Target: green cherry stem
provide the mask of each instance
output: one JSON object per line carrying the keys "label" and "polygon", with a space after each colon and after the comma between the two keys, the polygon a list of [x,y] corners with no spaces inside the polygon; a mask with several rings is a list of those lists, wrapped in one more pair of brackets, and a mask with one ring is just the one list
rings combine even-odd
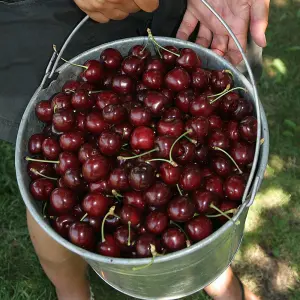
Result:
{"label": "green cherry stem", "polygon": [[223,71],[226,73],[228,73],[233,79],[233,74],[231,70],[227,69]]}
{"label": "green cherry stem", "polygon": [[169,158],[170,162],[174,162],[173,158],[172,157],[172,152],[175,145],[180,139],[184,137],[188,134],[192,132],[192,129],[191,129],[187,131],[178,137],[174,142],[171,147],[169,154]]}
{"label": "green cherry stem", "polygon": [[44,206],[43,204],[42,214],[44,218],[47,218],[46,213],[46,209],[48,205],[48,201],[45,201]]}
{"label": "green cherry stem", "polygon": [[114,212],[115,208],[115,206],[113,206],[109,209],[108,213],[104,216],[101,226],[101,238],[102,242],[105,242],[104,230],[105,220],[111,215],[115,216]]}
{"label": "green cherry stem", "polygon": [[210,207],[214,209],[218,212],[223,216],[225,217],[236,225],[239,225],[240,223],[240,221],[238,220],[235,222],[224,212],[217,207],[212,203],[211,202]]}
{"label": "green cherry stem", "polygon": [[225,89],[221,92],[217,94],[212,95],[208,95],[207,98],[216,97],[222,95],[226,92],[229,91],[230,87],[230,84],[228,84]]}
{"label": "green cherry stem", "polygon": [[197,141],[193,139],[189,138],[191,137],[185,136],[184,136],[188,141],[196,145],[197,143]]}
{"label": "green cherry stem", "polygon": [[154,262],[155,257],[160,256],[162,256],[156,252],[156,249],[154,245],[152,244],[150,244],[150,250],[152,257],[149,263],[145,265],[138,267],[133,267],[132,270],[135,271],[141,270],[147,268],[151,266]]}
{"label": "green cherry stem", "polygon": [[157,47],[158,47],[178,57],[180,57],[180,55],[169,50],[160,45],[159,45],[152,34],[151,30],[149,28],[147,29],[148,37]]}
{"label": "green cherry stem", "polygon": [[187,234],[186,233],[180,225],[176,223],[171,220],[170,219],[170,224],[174,225],[180,229],[180,232],[181,230],[184,234],[186,238],[186,243],[187,247],[190,247],[191,245],[191,243],[189,239]]}
{"label": "green cherry stem", "polygon": [[88,213],[84,214],[82,218],[81,217],[80,222],[84,220],[88,215]]}
{"label": "green cherry stem", "polygon": [[[61,57],[60,59],[65,62],[69,64],[74,66],[79,67],[86,69],[88,69],[88,67],[86,66],[81,65],[73,63],[72,63]],[[53,44],[53,48],[54,52],[58,55],[58,54],[57,50],[56,45]]]}
{"label": "green cherry stem", "polygon": [[231,89],[230,89],[225,92],[224,92],[216,98],[210,101],[210,104],[212,104],[224,96],[230,92],[234,91],[235,90],[243,90],[246,94],[248,91],[244,88],[240,87],[236,87]]}
{"label": "green cherry stem", "polygon": [[128,240],[127,245],[130,246],[130,241],[131,227],[131,221],[128,221]]}
{"label": "green cherry stem", "polygon": [[226,152],[226,151],[221,148],[217,147],[213,146],[215,147],[211,147],[215,150],[218,151],[220,151],[226,155],[233,163],[237,169],[240,174],[244,173],[242,171],[237,164],[230,154]]}
{"label": "green cherry stem", "polygon": [[57,179],[58,181],[58,178],[52,177],[47,176],[41,173],[35,169],[31,168],[30,171],[31,171],[35,174],[47,179],[56,181]]}
{"label": "green cherry stem", "polygon": [[136,155],[128,157],[120,156],[117,157],[118,160],[128,160],[133,159],[144,156],[145,155],[149,154],[153,152],[156,152],[160,149],[156,148],[151,150],[150,150],[146,152]]}
{"label": "green cherry stem", "polygon": [[88,94],[89,95],[97,93],[103,92],[103,90],[98,90],[96,91],[89,91]]}
{"label": "green cherry stem", "polygon": [[183,194],[178,184],[176,184],[179,194],[182,196]]}
{"label": "green cherry stem", "polygon": [[144,162],[148,163],[147,162],[157,161],[161,161],[166,162],[170,164],[175,167],[179,166],[178,165],[175,161],[171,161],[166,159],[158,158],[153,158],[155,159],[151,159]]}
{"label": "green cherry stem", "polygon": [[[206,217],[210,218],[214,218],[223,216],[223,214],[217,214],[215,215],[206,215]],[[230,210],[224,212],[224,213],[229,214],[230,213],[234,214],[237,210],[235,207],[234,209],[230,209]]]}
{"label": "green cherry stem", "polygon": [[118,199],[121,197],[121,198],[124,197],[115,190],[112,190],[112,195]]}
{"label": "green cherry stem", "polygon": [[60,162],[58,161],[46,160],[34,159],[29,157],[25,157],[25,160],[28,161],[34,161],[38,162],[47,163],[57,164]]}

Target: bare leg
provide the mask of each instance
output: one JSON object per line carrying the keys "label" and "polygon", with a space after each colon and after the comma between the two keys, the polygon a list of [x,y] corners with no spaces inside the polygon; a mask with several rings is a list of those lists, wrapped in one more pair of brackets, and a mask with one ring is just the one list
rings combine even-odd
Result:
{"label": "bare leg", "polygon": [[32,242],[41,264],[46,274],[56,288],[57,295],[59,300],[86,300],[90,299],[89,284],[86,277],[87,264],[83,259],[60,245],[49,236],[47,234],[36,222],[27,210],[27,222],[30,235]]}
{"label": "bare leg", "polygon": [[[239,282],[232,270],[230,266],[224,273],[211,284],[205,288],[205,292],[211,297],[216,300],[242,300],[242,290]],[[259,298],[250,291],[244,285],[244,290],[245,300],[259,300]]]}

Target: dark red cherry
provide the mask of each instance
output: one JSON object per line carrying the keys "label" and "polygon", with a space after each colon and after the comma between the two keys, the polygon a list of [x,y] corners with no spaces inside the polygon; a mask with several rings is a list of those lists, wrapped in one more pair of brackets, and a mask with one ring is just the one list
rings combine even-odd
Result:
{"label": "dark red cherry", "polygon": [[151,186],[147,189],[144,195],[144,199],[148,205],[153,206],[163,206],[167,204],[171,198],[172,194],[171,190],[167,185],[162,182],[158,181]]}
{"label": "dark red cherry", "polygon": [[198,191],[194,191],[192,195],[192,199],[194,203],[198,213],[203,214],[215,214],[216,210],[209,206],[212,204],[215,206],[219,207],[220,201],[218,195],[214,193],[209,191],[205,191],[197,190]]}
{"label": "dark red cherry", "polygon": [[67,132],[73,130],[75,126],[75,122],[76,120],[74,112],[71,110],[64,110],[54,113],[52,120],[53,125],[54,129],[58,132]]}
{"label": "dark red cherry", "polygon": [[65,94],[72,94],[79,88],[81,83],[78,81],[74,80],[70,80],[68,81],[63,85],[62,90]]}
{"label": "dark red cherry", "polygon": [[211,131],[218,129],[221,130],[223,129],[223,122],[220,116],[216,115],[212,115],[208,117],[209,125],[210,132]]}
{"label": "dark red cherry", "polygon": [[162,238],[162,243],[165,248],[170,252],[172,252],[180,250],[186,247],[186,239],[184,233],[177,228],[171,228],[173,227],[169,228],[163,233]]}
{"label": "dark red cherry", "polygon": [[77,222],[77,218],[71,215],[63,215],[58,217],[52,222],[51,221],[52,226],[57,233],[63,237],[67,239],[68,237],[69,228],[73,223]]}
{"label": "dark red cherry", "polygon": [[57,140],[54,138],[49,137],[44,140],[42,144],[42,149],[43,155],[46,159],[51,160],[56,160],[62,150],[61,149]]}
{"label": "dark red cherry", "polygon": [[121,123],[125,120],[127,116],[127,112],[125,108],[122,105],[118,104],[112,104],[104,107],[102,111],[103,120],[108,123],[111,124],[119,124]]}
{"label": "dark red cherry", "polygon": [[229,120],[225,129],[230,140],[234,141],[236,142],[240,140],[239,126],[239,122],[234,120]]}
{"label": "dark red cherry", "polygon": [[70,242],[71,242],[77,246],[78,246],[87,250],[93,250],[93,249],[95,245],[95,237],[93,228],[92,228],[89,224],[81,222],[77,222],[72,224],[69,228],[69,238]]}
{"label": "dark red cherry", "polygon": [[[127,251],[130,246],[134,245],[136,240],[137,236],[134,229],[132,227],[129,233],[128,226],[120,226],[114,233],[114,238],[117,243],[117,244],[121,249]],[[130,237],[130,239],[128,242],[128,237]],[[129,246],[128,244],[129,241]]]}
{"label": "dark red cherry", "polygon": [[211,133],[211,134],[208,141],[208,145],[213,148],[214,147],[218,147],[224,150],[228,149],[230,145],[230,143],[228,137],[226,133],[220,130],[216,130]]}
{"label": "dark red cherry", "polygon": [[[166,46],[163,48],[168,49],[166,50],[163,50],[161,51],[162,57],[163,62],[169,67],[173,67],[174,66],[176,62],[177,56],[172,53],[179,54],[179,50],[174,46]],[[171,52],[169,52],[170,50]]]}
{"label": "dark red cherry", "polygon": [[206,167],[207,168],[203,168],[202,171],[201,169],[203,178],[208,177],[216,174],[214,174],[214,173],[210,168]]}
{"label": "dark red cherry", "polygon": [[73,96],[63,93],[58,93],[52,98],[51,103],[52,110],[55,112],[60,111],[58,110],[72,109],[71,98]]}
{"label": "dark red cherry", "polygon": [[137,227],[140,225],[142,218],[141,211],[137,208],[133,206],[129,205],[123,205],[121,209],[119,214],[121,221],[124,225],[127,225],[129,221],[131,223],[129,224],[133,227]]}
{"label": "dark red cherry", "polygon": [[100,55],[100,60],[107,69],[117,70],[121,65],[123,58],[120,52],[116,49],[110,48],[106,48],[108,49],[103,50],[101,54]]}
{"label": "dark red cherry", "polygon": [[139,164],[131,169],[129,175],[129,181],[130,185],[134,190],[139,191],[143,191],[147,189],[154,183],[155,177],[155,171],[152,166],[146,163],[139,163]]}
{"label": "dark red cherry", "polygon": [[126,205],[132,206],[141,210],[141,211],[145,209],[146,205],[145,201],[144,200],[143,195],[141,192],[133,191],[128,191],[123,194],[123,204]]}
{"label": "dark red cherry", "polygon": [[121,256],[120,249],[113,237],[112,235],[106,234],[105,235],[105,240],[103,243],[102,241],[98,243],[96,249],[97,253],[98,253],[104,256],[113,257],[119,257]]}
{"label": "dark red cherry", "polygon": [[[233,201],[223,200],[219,208],[224,212],[227,212],[227,214],[229,217],[233,217],[234,214],[232,213],[228,213],[227,211],[238,208],[239,204],[239,202],[237,201]],[[222,224],[226,223],[228,220],[229,219],[223,216],[219,216],[218,219]]]}
{"label": "dark red cherry", "polygon": [[233,119],[237,120],[241,120],[248,116],[251,116],[253,113],[253,104],[249,101],[245,100],[247,99],[240,98],[239,100],[238,98],[238,103],[236,108],[232,113],[231,115]]}
{"label": "dark red cherry", "polygon": [[196,68],[193,72],[191,76],[192,78],[192,87],[196,90],[201,91],[207,89],[209,81],[209,79],[206,71],[200,68]]}
{"label": "dark red cherry", "polygon": [[178,183],[181,174],[181,170],[180,167],[175,167],[169,163],[165,162],[160,165],[160,177],[164,183],[165,183],[169,185],[174,185]]}
{"label": "dark red cherry", "polygon": [[257,120],[255,117],[251,116],[245,118],[240,122],[239,127],[239,132],[241,137],[245,140],[251,143],[256,141],[257,133]]}
{"label": "dark red cherry", "polygon": [[70,152],[61,152],[59,155],[59,162],[57,166],[56,172],[61,175],[62,175],[69,169],[79,169],[80,165],[80,163],[77,157],[74,153]]}
{"label": "dark red cherry", "polygon": [[74,192],[69,189],[65,188],[57,188],[52,191],[50,198],[50,205],[54,210],[56,214],[57,215],[61,215],[68,214],[73,208],[77,203],[77,198],[74,193]]}
{"label": "dark red cherry", "polygon": [[116,75],[116,73],[112,70],[113,71],[106,70],[106,71],[103,81],[103,87],[106,89],[111,90],[112,88],[112,83],[113,79]]}
{"label": "dark red cherry", "polygon": [[123,73],[133,78],[138,78],[143,72],[145,67],[144,62],[142,59],[136,56],[129,56],[125,58],[124,59],[121,66]]}
{"label": "dark red cherry", "polygon": [[105,122],[101,112],[96,111],[92,111],[94,112],[89,113],[86,118],[86,129],[93,134],[101,134],[101,133],[109,128],[109,126],[107,122]]}
{"label": "dark red cherry", "polygon": [[116,133],[109,131],[104,131],[106,132],[102,132],[98,139],[98,142],[99,148],[102,154],[108,156],[112,156],[116,155],[120,152],[122,145],[122,139],[120,135]]}
{"label": "dark red cherry", "polygon": [[174,92],[166,88],[161,89],[160,91],[167,99],[167,104],[165,105],[169,106],[173,104],[174,94]]}
{"label": "dark red cherry", "polygon": [[144,107],[135,107],[137,108],[132,108],[129,114],[129,119],[131,124],[136,127],[137,126],[148,126],[151,124],[152,116],[152,115],[149,109]]}
{"label": "dark red cherry", "polygon": [[82,209],[81,204],[76,204],[73,208],[71,214],[78,220],[80,220],[85,214],[85,213]]}
{"label": "dark red cherry", "polygon": [[146,218],[146,223],[145,223],[147,231],[156,235],[160,235],[161,233],[165,231],[168,226],[169,221],[166,213],[158,211],[151,211]]}
{"label": "dark red cherry", "polygon": [[152,70],[148,70],[143,73],[142,82],[143,80],[144,85],[150,89],[159,89],[162,87],[164,79],[164,77],[162,71],[150,69]]}
{"label": "dark red cherry", "polygon": [[195,190],[199,188],[202,182],[202,174],[200,169],[198,166],[194,166],[192,165],[190,166],[186,166],[183,170],[180,177],[179,184],[182,189],[186,191],[190,191]]}
{"label": "dark red cherry", "polygon": [[[160,158],[169,158],[170,153],[172,145],[173,145],[176,139],[174,137],[166,136],[159,136],[155,139],[155,143],[157,151],[157,152],[154,153]],[[182,150],[179,144],[180,143],[175,143],[175,144],[172,151],[172,157],[174,158],[183,153],[183,148]]]}
{"label": "dark red cherry", "polygon": [[81,132],[86,133],[86,115],[87,117],[86,113],[82,112],[78,112],[76,115],[76,119],[75,124],[76,122],[75,128],[76,130]]}
{"label": "dark red cherry", "polygon": [[42,145],[46,137],[44,134],[40,133],[38,134],[33,134],[30,138],[28,142],[28,149],[29,153],[35,155],[33,154],[38,154],[42,152]]}
{"label": "dark red cherry", "polygon": [[43,129],[43,132],[42,132],[45,136],[46,137],[52,137],[57,139],[59,138],[59,134],[58,134],[55,132],[53,130],[52,124],[48,124],[50,125],[46,125]]}
{"label": "dark red cherry", "polygon": [[191,240],[196,241],[194,242],[200,241],[204,239],[210,235],[213,231],[213,225],[210,219],[205,216],[198,216],[193,219],[189,221],[185,224],[185,230]]}
{"label": "dark red cherry", "polygon": [[201,66],[201,61],[200,59],[194,50],[187,48],[182,48],[180,52],[180,57],[178,57],[176,62],[178,66],[179,66],[185,69],[190,72]]}
{"label": "dark red cherry", "polygon": [[157,131],[159,135],[166,135],[171,136],[176,138],[180,136],[183,132],[184,128],[184,124],[182,120],[180,119],[161,119],[157,124]]}
{"label": "dark red cherry", "polygon": [[119,104],[120,102],[120,100],[117,94],[111,91],[107,91],[100,91],[99,93],[95,94],[96,102],[96,107],[100,110],[102,110],[105,106],[115,104]]}
{"label": "dark red cherry", "polygon": [[184,90],[178,93],[176,97],[175,98],[175,104],[176,106],[181,112],[188,113],[190,108],[190,104],[192,103],[195,98],[195,95],[193,91],[189,89],[188,90]]}
{"label": "dark red cherry", "polygon": [[59,143],[60,147],[65,151],[78,151],[82,144],[83,146],[84,142],[84,137],[82,133],[78,131],[73,131],[75,132],[71,132],[65,133],[60,136]]}
{"label": "dark red cherry", "polygon": [[211,72],[211,78],[210,80],[213,91],[217,93],[224,91],[227,87],[228,85],[231,87],[233,83],[233,81],[231,75],[225,70],[215,70]]}
{"label": "dark red cherry", "polygon": [[168,215],[171,220],[177,222],[186,222],[192,218],[195,213],[195,207],[194,203],[189,200],[188,197],[182,196],[177,196],[170,201],[168,205]]}
{"label": "dark red cherry", "polygon": [[176,107],[170,107],[170,108],[166,110],[163,116],[163,119],[166,120],[182,119],[182,114],[180,110]]}
{"label": "dark red cherry", "polygon": [[35,180],[30,184],[30,191],[34,199],[40,201],[45,201],[49,200],[51,194],[55,187],[55,185],[54,181],[46,178],[39,178]]}
{"label": "dark red cherry", "polygon": [[75,109],[80,111],[80,110],[82,111],[91,109],[94,105],[95,101],[93,95],[90,95],[88,91],[82,89],[78,89],[73,95],[71,100],[72,106]]}
{"label": "dark red cherry", "polygon": [[53,113],[53,111],[51,105],[51,101],[46,100],[42,100],[36,105],[35,110],[36,115],[39,120],[43,122],[47,123],[52,121]]}
{"label": "dark red cherry", "polygon": [[85,70],[80,74],[82,78],[86,81],[90,83],[97,83],[103,80],[105,73],[105,71],[103,65],[97,60],[89,60],[84,63],[84,65],[88,68]]}
{"label": "dark red cherry", "polygon": [[68,169],[63,175],[63,182],[65,186],[73,190],[82,187],[83,183],[82,177],[79,171],[80,170],[72,169]]}
{"label": "dark red cherry", "polygon": [[223,189],[223,181],[220,176],[215,175],[211,175],[204,178],[204,187],[206,191],[209,191],[217,194],[222,200],[224,196]]}
{"label": "dark red cherry", "polygon": [[175,161],[181,165],[185,165],[189,163],[194,161],[195,157],[195,150],[196,148],[194,144],[185,139],[182,139],[179,143],[180,147],[183,149],[183,153],[175,158]]}
{"label": "dark red cherry", "polygon": [[113,129],[116,133],[120,135],[123,141],[129,141],[133,128],[133,127],[129,122],[125,122],[120,124],[115,125]]}
{"label": "dark red cherry", "polygon": [[82,167],[82,173],[85,180],[90,183],[91,182],[96,182],[107,177],[110,169],[110,163],[108,159],[101,155],[91,157],[85,161]]}
{"label": "dark red cherry", "polygon": [[155,138],[153,129],[143,126],[139,126],[134,129],[131,135],[130,142],[131,148],[135,150],[150,150],[154,148],[154,138]]}
{"label": "dark red cherry", "polygon": [[255,150],[254,146],[245,142],[242,141],[234,143],[230,151],[230,154],[237,164],[243,166],[249,164],[253,161],[254,157]]}
{"label": "dark red cherry", "polygon": [[151,111],[153,115],[157,116],[161,116],[165,110],[168,102],[168,100],[164,95],[159,92],[155,91],[147,91],[146,93],[143,101],[145,106]]}
{"label": "dark red cherry", "polygon": [[94,84],[86,82],[82,82],[79,88],[77,89],[81,89],[90,92],[88,91],[93,91],[97,88],[96,87]]}
{"label": "dark red cherry", "polygon": [[99,149],[95,146],[91,144],[87,143],[84,143],[80,148],[78,152],[78,158],[81,164],[83,164],[85,161],[94,156],[96,156],[100,154]]}
{"label": "dark red cherry", "polygon": [[165,84],[168,89],[170,89],[175,92],[179,92],[185,89],[189,88],[191,81],[190,75],[184,69],[179,67],[175,67],[175,68],[168,72],[166,76],[165,77]]}
{"label": "dark red cherry", "polygon": [[211,161],[211,167],[214,172],[218,175],[224,177],[225,177],[229,176],[232,172],[232,163],[229,159],[229,158],[221,156],[218,155],[218,156],[213,157]]}
{"label": "dark red cherry", "polygon": [[129,190],[130,186],[129,187],[128,175],[127,171],[123,168],[116,168],[110,173],[108,183],[109,181],[109,186],[113,189],[120,191],[124,191]]}
{"label": "dark red cherry", "polygon": [[132,47],[129,54],[133,55],[134,56],[138,57],[144,60],[150,56],[151,54],[147,48],[143,45],[136,45]]}
{"label": "dark red cherry", "polygon": [[141,235],[140,235],[137,240],[136,243],[136,248],[137,256],[141,258],[152,257],[151,249],[151,245],[156,246],[157,241],[154,235],[149,233],[145,233]]}
{"label": "dark red cherry", "polygon": [[165,66],[163,61],[161,59],[154,57],[153,57],[149,59],[146,64],[145,71],[152,70],[158,71],[162,74],[165,74],[166,70],[166,66]]}
{"label": "dark red cherry", "polygon": [[89,184],[89,191],[92,193],[97,193],[110,194],[111,192],[111,187],[109,185],[108,180],[101,180],[96,182],[90,183]]}
{"label": "dark red cherry", "polygon": [[199,117],[192,119],[190,119],[186,122],[185,127],[185,131],[191,130],[192,132],[188,134],[191,137],[201,142],[208,134],[209,127],[209,123],[207,118],[203,117]]}
{"label": "dark red cherry", "polygon": [[239,175],[233,175],[229,177],[228,177],[224,183],[224,193],[227,198],[232,201],[241,201],[244,193],[245,187],[246,186],[245,181],[243,177]]}
{"label": "dark red cherry", "polygon": [[208,96],[202,95],[198,95],[190,104],[189,109],[189,113],[194,116],[202,116],[206,117],[210,116],[214,113],[218,106],[218,102],[215,102],[211,104],[209,98],[206,97]]}
{"label": "dark red cherry", "polygon": [[27,165],[27,172],[31,179],[34,180],[40,178],[41,176],[40,174],[44,175],[49,176],[53,175],[54,172],[52,164],[45,163],[32,161],[29,161]]}
{"label": "dark red cherry", "polygon": [[195,158],[198,163],[202,164],[206,164],[208,163],[208,159],[209,149],[207,145],[199,145],[195,150]]}
{"label": "dark red cherry", "polygon": [[134,80],[130,77],[126,75],[117,75],[113,77],[112,84],[112,90],[119,94],[127,94],[132,93],[135,89],[135,85]]}
{"label": "dark red cherry", "polygon": [[102,194],[98,193],[91,193],[87,195],[86,195],[82,203],[83,210],[90,216],[95,217],[103,217],[107,212],[108,211],[109,199]]}
{"label": "dark red cherry", "polygon": [[238,101],[240,97],[239,96],[237,93],[233,92],[229,92],[229,93],[225,95],[219,100],[216,102],[219,102],[219,111],[223,118],[227,118],[231,116],[232,114],[236,109],[238,105],[239,101]]}

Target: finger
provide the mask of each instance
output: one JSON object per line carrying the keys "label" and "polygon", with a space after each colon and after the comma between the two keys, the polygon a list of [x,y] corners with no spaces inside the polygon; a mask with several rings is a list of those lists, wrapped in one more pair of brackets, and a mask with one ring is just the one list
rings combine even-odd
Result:
{"label": "finger", "polygon": [[180,26],[177,32],[177,33],[176,37],[183,40],[188,40],[189,37],[194,30],[198,22],[198,20],[191,12],[187,10],[184,16]]}
{"label": "finger", "polygon": [[152,12],[156,10],[158,8],[159,4],[159,0],[134,0],[135,4],[140,7],[140,9],[146,12]]}
{"label": "finger", "polygon": [[114,20],[122,20],[126,18],[129,14],[126,12],[122,11],[118,9],[103,9],[101,12],[106,18]]}
{"label": "finger", "polygon": [[250,19],[250,29],[251,35],[254,41],[257,45],[261,47],[265,47],[267,43],[266,42],[265,32],[268,25],[268,20],[269,8],[270,0],[255,0],[251,8]]}
{"label": "finger", "polygon": [[[127,13],[134,13],[139,11],[140,9],[140,7],[132,0],[113,0],[109,0],[109,5],[113,6],[116,9],[118,9]],[[97,0],[95,1],[103,2],[103,0]]]}
{"label": "finger", "polygon": [[208,48],[210,46],[212,39],[212,34],[211,30],[206,27],[205,25],[201,24],[200,25],[200,26],[197,37],[196,42],[198,44],[206,48]]}
{"label": "finger", "polygon": [[[226,54],[228,56],[229,60],[232,64],[236,65],[241,62],[242,58],[242,56],[235,43],[233,39],[231,37],[229,40],[228,46],[228,50]],[[235,35],[239,42],[244,52],[246,51],[247,41],[247,30],[245,30],[245,33],[239,34],[235,34]]]}
{"label": "finger", "polygon": [[229,37],[226,35],[221,35],[215,34],[214,33],[213,38],[211,45],[211,49],[217,54],[221,56],[225,56],[223,55],[227,52],[228,44]]}
{"label": "finger", "polygon": [[101,23],[105,23],[109,22],[110,19],[103,15],[102,13],[98,12],[94,12],[86,11],[86,14],[89,15],[90,18],[97,22]]}

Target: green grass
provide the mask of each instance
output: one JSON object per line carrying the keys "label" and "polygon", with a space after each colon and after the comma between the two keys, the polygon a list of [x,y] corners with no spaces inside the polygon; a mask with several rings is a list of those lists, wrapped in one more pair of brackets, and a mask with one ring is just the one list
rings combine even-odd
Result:
{"label": "green grass", "polygon": [[[265,299],[300,299],[300,256],[299,252],[300,232],[300,171],[299,167],[300,147],[300,75],[299,71],[300,61],[300,44],[299,40],[300,12],[299,2],[277,0],[272,4],[270,16],[270,24],[267,34],[268,46],[265,51],[265,65],[264,74],[259,87],[260,96],[267,113],[271,135],[271,142],[270,159],[265,179],[247,220],[245,236],[242,246],[234,262],[234,267],[246,284]],[[14,170],[14,148],[6,143],[0,142],[0,149],[0,217],[1,221],[0,228],[0,296],[0,300],[55,299],[54,290],[41,269],[36,257],[27,232],[24,205],[18,193]],[[92,281],[98,299],[132,299],[113,290],[92,274]],[[185,299],[201,300],[207,298],[201,293]]]}

